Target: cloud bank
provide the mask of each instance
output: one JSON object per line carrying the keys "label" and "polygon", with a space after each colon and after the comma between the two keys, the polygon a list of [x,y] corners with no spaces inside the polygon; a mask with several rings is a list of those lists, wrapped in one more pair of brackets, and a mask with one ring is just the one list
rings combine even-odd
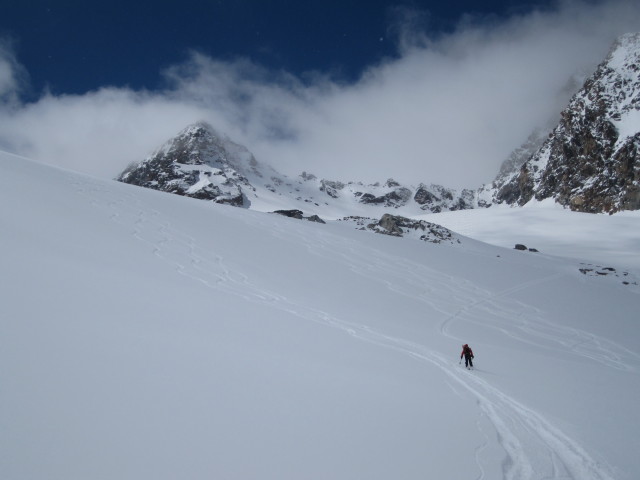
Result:
{"label": "cloud bank", "polygon": [[25,70],[19,63],[15,57],[12,44],[7,40],[0,39],[0,104],[6,109],[14,107],[18,104],[19,95],[22,89],[22,85],[27,82],[27,75]]}
{"label": "cloud bank", "polygon": [[474,187],[491,180],[510,151],[524,141],[533,129],[554,119],[580,85],[575,79],[592,72],[618,35],[639,29],[640,7],[636,1],[563,1],[551,8],[505,18],[464,17],[452,33],[431,35],[426,21],[413,21],[411,15],[394,28],[399,54],[369,67],[357,82],[343,83],[316,71],[299,78],[285,72],[268,70],[244,58],[225,63],[194,51],[188,61],[164,71],[165,89],[154,92],[105,87],[80,95],[54,95],[45,92],[36,102],[19,103],[20,87],[26,76],[6,44],[0,44],[0,148],[60,166],[112,179],[131,162],[140,160],[188,124],[203,119],[238,142],[245,145],[262,161],[291,176],[306,170],[322,177],[344,180],[383,181],[389,177],[408,182],[433,182],[455,187]]}

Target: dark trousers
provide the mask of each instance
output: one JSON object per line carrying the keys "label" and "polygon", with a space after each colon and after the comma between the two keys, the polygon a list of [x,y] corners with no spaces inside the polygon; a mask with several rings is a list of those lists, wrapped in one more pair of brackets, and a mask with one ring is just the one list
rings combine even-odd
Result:
{"label": "dark trousers", "polygon": [[464,356],[465,360],[465,366],[468,367],[473,367],[473,364],[471,355],[466,355]]}

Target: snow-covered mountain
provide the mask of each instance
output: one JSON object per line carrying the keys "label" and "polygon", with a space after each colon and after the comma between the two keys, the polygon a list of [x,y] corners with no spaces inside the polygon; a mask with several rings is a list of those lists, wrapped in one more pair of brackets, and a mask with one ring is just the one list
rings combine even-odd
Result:
{"label": "snow-covered mountain", "polygon": [[523,205],[533,199],[540,200],[552,198],[560,204],[573,210],[585,212],[610,212],[640,209],[640,33],[624,35],[616,43],[609,54],[562,113],[562,119],[541,148],[518,171],[506,178],[502,178],[495,187],[492,200],[499,203]]}
{"label": "snow-covered mountain", "polygon": [[390,211],[407,217],[503,204],[522,206],[532,200],[540,201],[549,198],[573,210],[593,213],[640,209],[640,34],[628,34],[618,40],[607,57],[563,111],[560,123],[554,129],[538,129],[504,161],[494,181],[477,189],[455,190],[426,182],[413,185],[403,185],[390,178],[384,183],[368,184],[322,179],[306,172],[295,178],[290,178],[257,161],[246,148],[233,142],[204,122],[189,126],[139,165],[131,165],[118,179],[124,182],[193,197],[264,211],[270,208],[301,211],[308,215],[332,218],[358,216],[379,218]]}
{"label": "snow-covered mountain", "polygon": [[[119,180],[127,183],[177,194],[237,206],[248,206],[247,194],[254,189],[246,177],[264,178],[267,167],[259,166],[252,154],[244,147],[233,142],[225,136],[220,135],[204,122],[188,126],[174,138],[167,142],[149,157],[139,164],[133,164],[120,175]],[[276,176],[276,171],[266,173],[270,177]]]}
{"label": "snow-covered mountain", "polygon": [[[638,214],[595,216],[547,208],[465,210],[440,215],[485,215],[480,223],[496,226],[490,215],[519,212],[522,223],[502,222],[501,235],[518,235],[524,223],[538,235],[537,253],[493,246],[456,234],[454,242],[422,242],[418,227],[413,239],[362,231],[343,221],[310,222],[171,195],[53,168],[0,153],[1,284],[0,319],[0,477],[15,480],[79,478],[132,480],[147,479],[413,479],[436,478],[634,480],[640,475],[639,439],[640,335],[637,319],[640,296],[638,255],[620,256],[603,258],[602,244],[640,238]],[[576,224],[593,225],[579,261],[572,246],[559,241],[577,232]],[[475,353],[476,370],[467,372],[459,363],[461,344],[469,342]],[[408,228],[400,219],[388,218],[387,229]],[[595,218],[617,228],[593,228]]]}
{"label": "snow-covered mountain", "polygon": [[473,190],[456,191],[437,185],[420,183],[416,186],[404,186],[390,178],[385,183],[368,185],[356,182],[345,182],[320,179],[310,173],[304,172],[294,180],[279,173],[269,166],[257,161],[246,148],[235,143],[206,123],[200,122],[186,128],[141,163],[129,166],[118,178],[122,182],[196,198],[264,211],[273,208],[299,209],[307,213],[331,217],[354,215],[364,215],[379,216],[389,208],[404,214],[445,211],[472,208],[475,200]]}
{"label": "snow-covered mountain", "polygon": [[[415,236],[427,242],[460,242],[448,229],[424,220],[414,220],[398,215],[384,214],[379,207],[400,209],[412,201],[416,204],[438,206],[434,211],[440,211],[444,203],[454,209],[453,194],[434,185],[430,189],[440,195],[439,200],[422,185],[414,195],[409,189],[389,179],[384,185],[345,184],[318,179],[313,175],[305,172],[293,182],[270,167],[259,163],[248,150],[215,131],[210,125],[200,122],[185,129],[141,163],[132,165],[119,176],[119,181],[183,196],[262,211],[270,211],[294,218],[325,222],[316,214],[305,216],[306,212],[342,212],[342,222],[357,228],[395,236]],[[354,211],[383,215],[377,218],[350,214]]]}

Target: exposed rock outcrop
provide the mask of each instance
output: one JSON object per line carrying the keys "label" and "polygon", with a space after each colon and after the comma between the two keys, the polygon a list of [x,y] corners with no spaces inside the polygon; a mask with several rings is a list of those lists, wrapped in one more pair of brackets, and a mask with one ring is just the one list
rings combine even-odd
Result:
{"label": "exposed rock outcrop", "polygon": [[558,203],[573,210],[593,213],[640,209],[640,34],[628,34],[619,39],[605,60],[574,97],[563,112],[560,122],[540,149],[516,172],[502,182],[496,190],[494,200],[499,203],[523,205],[533,199],[540,200],[552,197]]}
{"label": "exposed rock outcrop", "polygon": [[305,217],[303,212],[301,210],[294,209],[290,210],[277,210],[271,213],[277,214],[291,218],[300,219],[300,220],[304,219],[309,221],[323,224],[327,223],[317,215],[313,215]]}
{"label": "exposed rock outcrop", "polygon": [[245,171],[260,176],[255,158],[248,150],[216,132],[211,126],[205,123],[198,123],[188,127],[139,164],[132,165],[119,176],[118,181],[190,197],[238,206],[249,206],[244,192],[254,190],[246,177]]}
{"label": "exposed rock outcrop", "polygon": [[369,230],[381,234],[399,237],[405,237],[416,238],[423,241],[433,243],[439,243],[460,244],[461,240],[459,236],[450,230],[440,225],[422,220],[415,220],[400,216],[388,214],[385,214],[378,220],[371,218],[354,216],[344,217],[341,221],[353,223],[361,230]]}

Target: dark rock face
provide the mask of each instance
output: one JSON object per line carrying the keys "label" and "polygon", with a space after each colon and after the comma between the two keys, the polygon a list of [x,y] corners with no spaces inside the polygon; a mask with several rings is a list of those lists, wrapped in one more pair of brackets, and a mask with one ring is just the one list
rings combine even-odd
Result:
{"label": "dark rock face", "polygon": [[321,180],[320,185],[320,191],[325,193],[333,198],[339,198],[339,191],[343,189],[345,185],[341,182],[325,180]]}
{"label": "dark rock face", "polygon": [[253,189],[246,178],[241,172],[245,170],[258,174],[256,161],[246,149],[215,133],[212,127],[202,122],[188,127],[143,162],[130,166],[117,179],[122,182],[186,196],[237,206],[248,206],[243,190],[249,191]]}
{"label": "dark rock face", "polygon": [[582,263],[579,271],[586,276],[597,277],[612,277],[622,279],[622,284],[629,286],[639,286],[639,281],[635,276],[625,271],[618,271],[612,267],[605,267],[598,265]]}
{"label": "dark rock face", "polygon": [[322,224],[326,224],[326,222],[321,218],[317,215],[312,215],[308,217],[305,218],[309,221]]}
{"label": "dark rock face", "polygon": [[302,211],[293,209],[294,210],[277,210],[272,213],[274,213],[288,217],[292,218],[301,219],[303,218],[303,213]]}
{"label": "dark rock face", "polygon": [[522,205],[533,199],[540,200],[551,198],[562,205],[576,211],[595,213],[605,212],[612,213],[622,210],[640,209],[640,135],[637,131],[637,120],[640,116],[640,34],[630,34],[620,38],[606,59],[589,79],[563,112],[560,122],[540,149],[514,174],[497,187],[495,202]]}
{"label": "dark rock face", "polygon": [[[524,164],[538,151],[551,132],[552,128],[548,127],[547,129],[536,129],[520,147],[516,148],[502,164],[498,174],[492,184],[481,187],[477,193],[477,206],[484,208],[490,207],[495,203],[499,203],[516,204],[520,195],[520,185],[516,182],[511,182],[512,178],[519,173]],[[527,186],[523,184],[523,189]]]}
{"label": "dark rock face", "polygon": [[[367,185],[361,183],[332,181],[324,179],[319,181],[319,190],[334,199],[354,197],[360,204],[389,208],[399,208],[409,205],[412,201],[418,204],[422,210],[437,213],[444,211],[476,208],[476,194],[474,190],[465,189],[460,192],[438,185],[432,184],[428,186],[421,182],[417,188],[403,185],[391,178],[382,185],[378,183]],[[304,172],[301,176],[305,181],[310,177],[308,173]],[[316,176],[311,176],[312,181]]]}
{"label": "dark rock face", "polygon": [[361,192],[356,193],[359,198],[359,203],[382,205],[380,206],[397,208],[405,205],[411,199],[411,190],[404,187],[399,187],[386,194],[381,196],[375,196],[370,193],[366,193],[362,194]]}
{"label": "dark rock face", "polygon": [[384,214],[378,221],[369,218],[361,217],[346,217],[342,220],[355,223],[362,230],[370,230],[376,233],[399,237],[413,236],[423,241],[433,243],[446,243],[457,244],[461,243],[459,238],[451,231],[439,225],[430,222],[414,220],[405,217],[388,214]]}
{"label": "dark rock face", "polygon": [[291,218],[299,219],[300,220],[304,219],[309,221],[323,224],[327,223],[317,215],[313,215],[308,217],[304,217],[303,211],[295,209],[291,210],[277,210],[273,212],[273,213],[285,216]]}
{"label": "dark rock face", "polygon": [[389,215],[391,214],[386,214],[381,217],[377,225],[372,228],[380,227],[383,231],[383,233],[396,236],[401,236],[404,232],[401,227],[407,227],[416,223],[404,217]]}
{"label": "dark rock face", "polygon": [[459,194],[455,191],[439,185],[430,185],[428,188],[425,184],[420,184],[415,193],[414,200],[419,205],[422,210],[427,210],[436,213],[446,210],[454,211],[475,208],[476,204],[476,196],[474,191],[467,189],[463,189]]}

